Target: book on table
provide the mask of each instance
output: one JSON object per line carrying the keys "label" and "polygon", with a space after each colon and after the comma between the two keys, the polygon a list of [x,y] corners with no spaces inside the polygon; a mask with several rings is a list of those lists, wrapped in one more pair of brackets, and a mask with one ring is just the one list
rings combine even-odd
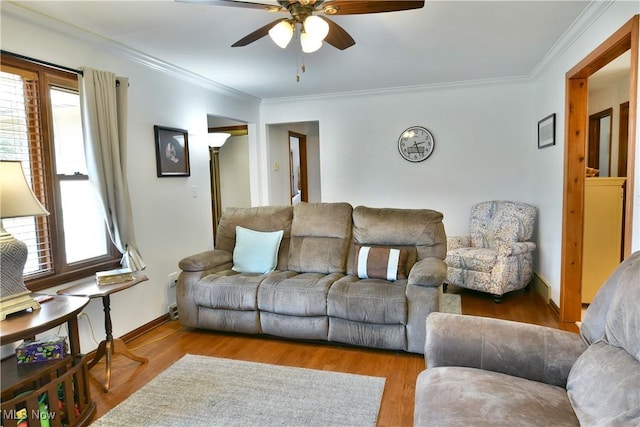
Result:
{"label": "book on table", "polygon": [[134,280],[134,276],[132,270],[129,268],[121,268],[112,270],[96,272],[96,281],[98,285],[105,285],[125,282]]}

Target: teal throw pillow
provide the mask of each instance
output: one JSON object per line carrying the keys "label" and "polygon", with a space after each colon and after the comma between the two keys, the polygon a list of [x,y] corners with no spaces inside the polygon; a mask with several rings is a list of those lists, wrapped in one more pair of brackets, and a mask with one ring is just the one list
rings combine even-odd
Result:
{"label": "teal throw pillow", "polygon": [[257,273],[262,274],[274,271],[278,260],[278,253],[283,234],[283,230],[272,232],[262,232],[236,226],[236,241],[233,253],[233,270],[242,273]]}

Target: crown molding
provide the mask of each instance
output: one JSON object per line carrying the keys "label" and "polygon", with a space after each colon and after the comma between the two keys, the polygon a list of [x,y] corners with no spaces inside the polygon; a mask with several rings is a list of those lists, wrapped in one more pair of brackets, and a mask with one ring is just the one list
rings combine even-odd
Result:
{"label": "crown molding", "polygon": [[294,102],[314,101],[369,96],[423,92],[461,88],[490,86],[519,83],[528,83],[533,81],[557,61],[575,42],[616,0],[601,0],[590,2],[567,30],[563,33],[530,73],[526,75],[501,78],[474,80],[402,87],[396,87],[368,90],[332,93],[304,96],[262,99],[262,104],[267,105]]}
{"label": "crown molding", "polygon": [[273,98],[262,99],[262,105],[306,101],[335,100],[345,98],[403,94],[411,94],[421,92],[429,92],[447,90],[462,88],[477,88],[501,85],[527,83],[531,80],[527,76],[510,77],[450,82],[420,85],[361,90],[355,91],[328,93],[316,95]]}
{"label": "crown molding", "polygon": [[211,80],[200,75],[151,56],[113,40],[102,36],[85,29],[56,19],[29,8],[28,2],[19,4],[11,1],[2,1],[2,14],[15,17],[46,29],[83,42],[92,46],[97,50],[101,50],[151,69],[165,73],[184,81],[204,88],[225,96],[245,102],[259,104],[262,99]]}
{"label": "crown molding", "polygon": [[412,93],[475,87],[492,86],[504,84],[525,83],[533,81],[557,61],[575,42],[616,0],[591,1],[583,11],[543,57],[528,75],[489,79],[440,83],[432,84],[330,93],[315,95],[272,98],[262,99],[219,83],[187,70],[128,47],[114,40],[109,39],[87,30],[55,19],[28,8],[28,3],[19,4],[9,1],[2,1],[2,13],[12,15],[35,24],[44,26],[51,30],[85,42],[112,54],[199,86],[223,95],[246,102],[258,104],[277,104],[295,101],[300,102],[343,99],[348,98]]}
{"label": "crown molding", "polygon": [[551,48],[529,74],[529,77],[532,81],[541,75],[557,61],[611,5],[617,0],[601,0],[599,1],[591,1],[574,21],[570,27],[562,34]]}

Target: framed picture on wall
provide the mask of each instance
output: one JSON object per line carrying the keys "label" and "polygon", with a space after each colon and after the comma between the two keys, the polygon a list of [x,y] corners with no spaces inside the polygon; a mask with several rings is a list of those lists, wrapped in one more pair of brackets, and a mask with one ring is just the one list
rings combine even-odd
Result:
{"label": "framed picture on wall", "polygon": [[553,113],[538,122],[538,148],[544,148],[550,146],[555,145],[555,115],[557,114]]}
{"label": "framed picture on wall", "polygon": [[157,177],[175,177],[190,176],[190,169],[188,143],[188,134],[186,130],[154,125],[156,147]]}

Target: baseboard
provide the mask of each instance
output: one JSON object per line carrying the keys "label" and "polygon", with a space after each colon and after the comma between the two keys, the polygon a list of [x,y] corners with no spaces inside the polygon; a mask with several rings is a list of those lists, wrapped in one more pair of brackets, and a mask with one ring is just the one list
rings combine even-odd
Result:
{"label": "baseboard", "polygon": [[[139,327],[120,337],[121,340],[127,343],[139,337],[161,325],[171,320],[168,312],[163,315]],[[97,349],[87,353],[88,360],[92,360],[95,355]]]}
{"label": "baseboard", "polygon": [[141,336],[159,326],[171,320],[168,312],[167,313],[159,317],[120,337],[125,343],[133,340]]}
{"label": "baseboard", "polygon": [[553,302],[550,297],[551,292],[551,288],[549,284],[535,272],[531,284],[533,288],[541,297],[547,304],[552,304]]}

